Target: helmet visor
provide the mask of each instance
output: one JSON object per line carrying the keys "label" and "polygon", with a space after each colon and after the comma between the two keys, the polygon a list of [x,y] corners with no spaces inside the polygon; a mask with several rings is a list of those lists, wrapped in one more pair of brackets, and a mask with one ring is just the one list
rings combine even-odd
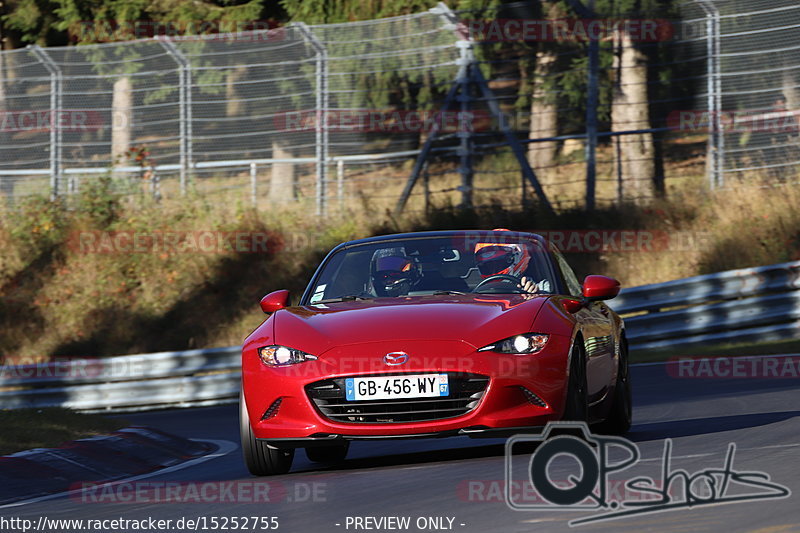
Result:
{"label": "helmet visor", "polygon": [[412,269],[412,265],[411,261],[405,258],[396,256],[388,256],[377,258],[375,264],[375,272],[408,272]]}
{"label": "helmet visor", "polygon": [[379,287],[384,289],[382,291],[390,293],[395,290],[400,291],[405,281],[405,286],[411,283],[414,277],[413,263],[407,258],[395,256],[388,256],[375,259],[375,269],[373,273],[373,283]]}
{"label": "helmet visor", "polygon": [[514,256],[513,252],[506,248],[498,246],[483,247],[475,253],[476,265],[482,275],[487,276],[498,274],[510,266],[514,264]]}

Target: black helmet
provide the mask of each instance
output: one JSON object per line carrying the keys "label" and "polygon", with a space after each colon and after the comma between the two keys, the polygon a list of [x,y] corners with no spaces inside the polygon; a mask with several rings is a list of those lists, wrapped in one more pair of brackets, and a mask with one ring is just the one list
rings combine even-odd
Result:
{"label": "black helmet", "polygon": [[420,277],[419,267],[412,259],[402,256],[386,256],[377,258],[373,261],[372,276],[372,283],[377,296],[384,296],[393,297],[406,295],[419,281]]}

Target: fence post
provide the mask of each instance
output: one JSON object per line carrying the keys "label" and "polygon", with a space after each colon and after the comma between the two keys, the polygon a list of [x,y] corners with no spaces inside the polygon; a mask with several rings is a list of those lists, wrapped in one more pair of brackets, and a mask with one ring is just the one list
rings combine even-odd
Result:
{"label": "fence post", "polygon": [[719,74],[719,12],[712,2],[708,0],[695,0],[704,12],[706,17],[706,41],[707,63],[706,67],[707,85],[707,101],[709,128],[708,147],[708,176],[709,188],[713,190],[722,185],[722,145],[720,108],[721,104],[720,96],[721,82]]}
{"label": "fence post", "polygon": [[713,65],[715,86],[714,95],[715,107],[713,132],[716,137],[717,154],[716,155],[716,182],[718,187],[724,187],[724,155],[725,151],[724,142],[724,134],[722,116],[722,80],[720,63],[721,49],[720,34],[721,34],[719,10],[712,3],[713,13],[713,34],[712,41],[714,44]]}
{"label": "fence post", "polygon": [[190,63],[169,38],[161,37],[157,40],[176,63],[178,67],[179,83],[179,125],[180,191],[182,196],[186,194],[189,169],[192,165],[191,123],[192,119],[191,106],[191,78]]}
{"label": "fence post", "polygon": [[251,194],[251,201],[254,208],[257,207],[257,165],[255,162],[251,162],[250,165]]}
{"label": "fence post", "polygon": [[317,215],[322,216],[326,215],[327,185],[328,141],[327,116],[328,112],[328,64],[327,49],[317,38],[308,26],[304,23],[294,23],[293,26],[297,28],[306,41],[314,48],[316,55],[315,59],[316,67],[315,73],[316,83],[316,119],[315,123],[316,137],[316,195]]}
{"label": "fence post", "polygon": [[456,41],[460,54],[459,63],[464,65],[462,84],[462,89],[457,97],[460,103],[460,113],[458,119],[458,132],[459,144],[458,151],[460,164],[459,169],[462,180],[461,184],[458,188],[461,192],[461,209],[471,209],[473,205],[474,171],[472,164],[472,152],[473,148],[472,131],[474,124],[470,123],[465,125],[465,121],[470,115],[470,107],[471,97],[470,92],[473,76],[471,70],[480,68],[476,65],[471,40]]}
{"label": "fence post", "polygon": [[426,216],[429,215],[431,205],[430,202],[430,178],[428,168],[428,164],[427,160],[424,164],[422,171],[424,188],[424,211]]}
{"label": "fence post", "polygon": [[160,178],[157,172],[151,167],[151,183],[153,200],[158,204],[162,198],[160,188]]}
{"label": "fence post", "polygon": [[340,211],[344,211],[344,179],[345,175],[344,166],[344,159],[339,159],[336,164],[337,168],[337,195],[339,206]]}
{"label": "fence post", "polygon": [[[598,126],[597,111],[599,100],[599,39],[590,35],[588,54],[587,106],[586,113],[586,132],[587,136],[585,149],[586,165],[586,210],[594,210],[595,206],[596,180],[596,151],[598,138],[597,133]],[[594,7],[594,0],[588,0],[588,9],[591,18],[595,18]]]}
{"label": "fence post", "polygon": [[617,205],[621,207],[624,197],[624,183],[622,171],[622,164],[621,142],[622,135],[617,135],[612,140],[614,145],[617,173],[616,171],[617,189]]}
{"label": "fence post", "polygon": [[50,94],[51,99],[50,106],[51,119],[50,124],[50,174],[51,200],[58,199],[62,171],[61,166],[62,134],[58,119],[58,112],[63,108],[63,80],[60,68],[44,50],[36,44],[27,46],[49,72],[51,81]]}

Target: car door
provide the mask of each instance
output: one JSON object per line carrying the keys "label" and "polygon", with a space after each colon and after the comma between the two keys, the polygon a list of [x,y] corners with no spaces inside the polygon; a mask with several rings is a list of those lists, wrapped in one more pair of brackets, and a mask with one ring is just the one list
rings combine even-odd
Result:
{"label": "car door", "polygon": [[[610,311],[605,303],[597,301],[589,303],[574,315],[580,322],[584,337],[587,366],[587,386],[588,400],[591,405],[603,399],[608,392],[615,373],[613,323]],[[582,296],[582,287],[575,273],[558,250],[552,246],[553,255],[560,270],[568,291],[574,296]]]}

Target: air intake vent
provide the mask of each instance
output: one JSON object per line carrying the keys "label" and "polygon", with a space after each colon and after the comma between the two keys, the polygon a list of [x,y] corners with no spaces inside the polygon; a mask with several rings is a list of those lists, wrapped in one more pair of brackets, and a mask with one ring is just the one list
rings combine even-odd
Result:
{"label": "air intake vent", "polygon": [[261,420],[266,420],[272,418],[277,415],[280,406],[282,402],[282,397],[274,401],[270,406],[264,413]]}
{"label": "air intake vent", "polygon": [[451,373],[448,378],[450,387],[450,395],[443,397],[347,402],[344,387],[345,378],[332,379],[316,382],[306,386],[307,394],[322,414],[329,419],[341,423],[369,423],[374,424],[433,421],[461,416],[470,412],[476,408],[484,394],[489,381],[488,377],[475,374]]}
{"label": "air intake vent", "polygon": [[520,386],[520,388],[528,401],[530,403],[539,407],[547,407],[547,404],[540,397],[524,387]]}

